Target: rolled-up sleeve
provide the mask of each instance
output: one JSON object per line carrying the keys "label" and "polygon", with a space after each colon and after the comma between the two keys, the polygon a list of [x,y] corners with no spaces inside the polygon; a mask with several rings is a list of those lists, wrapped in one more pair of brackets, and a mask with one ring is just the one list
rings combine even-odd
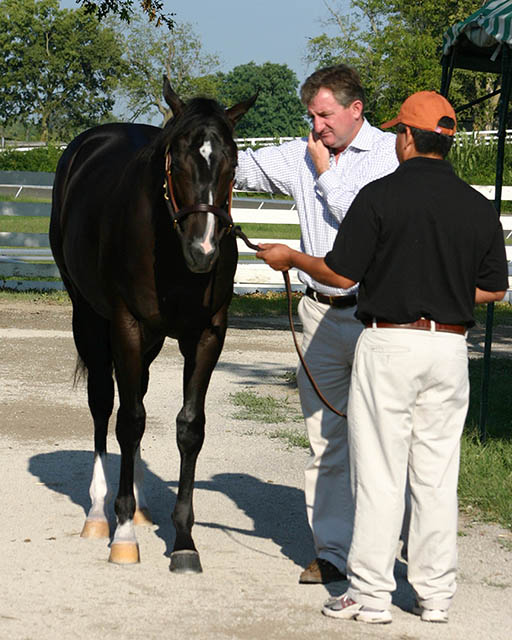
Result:
{"label": "rolled-up sleeve", "polygon": [[503,291],[508,289],[508,269],[502,225],[498,222],[494,235],[487,251],[481,262],[478,273],[476,285],[479,288],[486,291]]}

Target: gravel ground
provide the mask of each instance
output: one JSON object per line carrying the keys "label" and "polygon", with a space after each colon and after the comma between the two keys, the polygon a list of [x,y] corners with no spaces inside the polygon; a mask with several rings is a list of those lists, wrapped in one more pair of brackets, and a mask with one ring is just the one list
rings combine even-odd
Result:
{"label": "gravel ground", "polygon": [[[207,435],[197,469],[194,535],[205,573],[180,577],[167,571],[174,534],[171,517],[177,487],[178,455],[174,439],[174,419],[181,405],[181,358],[175,343],[169,340],[154,364],[146,403],[148,421],[142,449],[146,468],[146,492],[155,525],[137,530],[142,563],[124,567],[108,564],[108,540],[82,540],[79,535],[89,503],[88,486],[92,465],[92,430],[83,386],[72,389],[75,358],[68,307],[0,303],[0,399],[2,407],[0,457],[3,514],[0,537],[5,554],[1,563],[0,604],[0,638],[23,640],[179,638],[257,640],[326,638],[465,639],[471,637],[507,640],[512,637],[512,534],[498,527],[461,518],[459,544],[459,586],[448,626],[423,623],[410,613],[414,597],[406,582],[404,564],[397,562],[392,625],[377,626],[327,619],[320,614],[321,603],[332,593],[342,593],[345,582],[326,587],[298,585],[298,574],[312,557],[312,544],[304,513],[302,486],[307,453],[271,436],[277,428],[298,427],[295,421],[276,426],[236,418],[230,394],[246,389],[287,399],[294,414],[297,400],[284,375],[294,369],[297,359],[285,321],[234,321],[207,396]],[[118,447],[113,433],[109,436],[111,481],[116,486],[119,462]],[[497,333],[496,350],[510,354],[511,336],[509,331]],[[473,357],[479,357],[483,343],[482,331],[475,331],[470,339]]]}

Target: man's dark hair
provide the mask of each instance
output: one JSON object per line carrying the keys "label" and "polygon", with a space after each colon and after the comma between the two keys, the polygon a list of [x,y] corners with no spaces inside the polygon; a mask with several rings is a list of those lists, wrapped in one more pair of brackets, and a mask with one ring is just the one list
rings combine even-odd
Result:
{"label": "man's dark hair", "polygon": [[[453,142],[453,136],[449,136],[444,134],[418,129],[410,126],[411,133],[413,137],[416,150],[420,153],[428,154],[432,153],[440,156],[444,159],[448,154]],[[438,126],[453,130],[455,123],[452,118],[445,116],[438,121]],[[397,126],[397,133],[404,133],[406,129],[406,125],[399,123]]]}
{"label": "man's dark hair", "polygon": [[364,107],[365,99],[364,92],[359,75],[355,69],[343,64],[327,67],[316,71],[307,78],[301,88],[300,93],[302,103],[307,107],[321,88],[326,88],[331,90],[337,102],[346,108],[356,100],[360,100]]}

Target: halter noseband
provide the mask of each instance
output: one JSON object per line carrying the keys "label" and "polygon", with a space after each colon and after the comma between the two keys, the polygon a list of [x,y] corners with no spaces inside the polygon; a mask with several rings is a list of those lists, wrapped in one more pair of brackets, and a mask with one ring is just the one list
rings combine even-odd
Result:
{"label": "halter noseband", "polygon": [[175,198],[171,173],[171,157],[168,149],[166,149],[165,160],[165,169],[166,177],[163,184],[164,192],[164,197],[170,205],[168,207],[175,230],[180,220],[192,213],[204,212],[205,213],[212,213],[219,218],[225,224],[228,233],[233,229],[233,220],[231,214],[233,184],[233,180],[229,184],[228,205],[227,211],[219,207],[205,203],[199,203],[179,208]]}

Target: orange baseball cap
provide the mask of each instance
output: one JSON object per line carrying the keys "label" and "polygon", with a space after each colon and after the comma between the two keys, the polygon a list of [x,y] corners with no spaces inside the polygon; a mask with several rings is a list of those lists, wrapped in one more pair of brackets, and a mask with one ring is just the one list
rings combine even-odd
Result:
{"label": "orange baseball cap", "polygon": [[[400,123],[406,125],[419,129],[439,133],[450,136],[453,136],[456,130],[456,116],[453,108],[446,98],[434,91],[422,91],[409,96],[403,103],[397,116],[393,119],[382,124],[380,128],[388,128],[396,125]],[[453,119],[455,123],[454,128],[448,128],[439,126],[439,120],[443,117],[449,117]]]}

